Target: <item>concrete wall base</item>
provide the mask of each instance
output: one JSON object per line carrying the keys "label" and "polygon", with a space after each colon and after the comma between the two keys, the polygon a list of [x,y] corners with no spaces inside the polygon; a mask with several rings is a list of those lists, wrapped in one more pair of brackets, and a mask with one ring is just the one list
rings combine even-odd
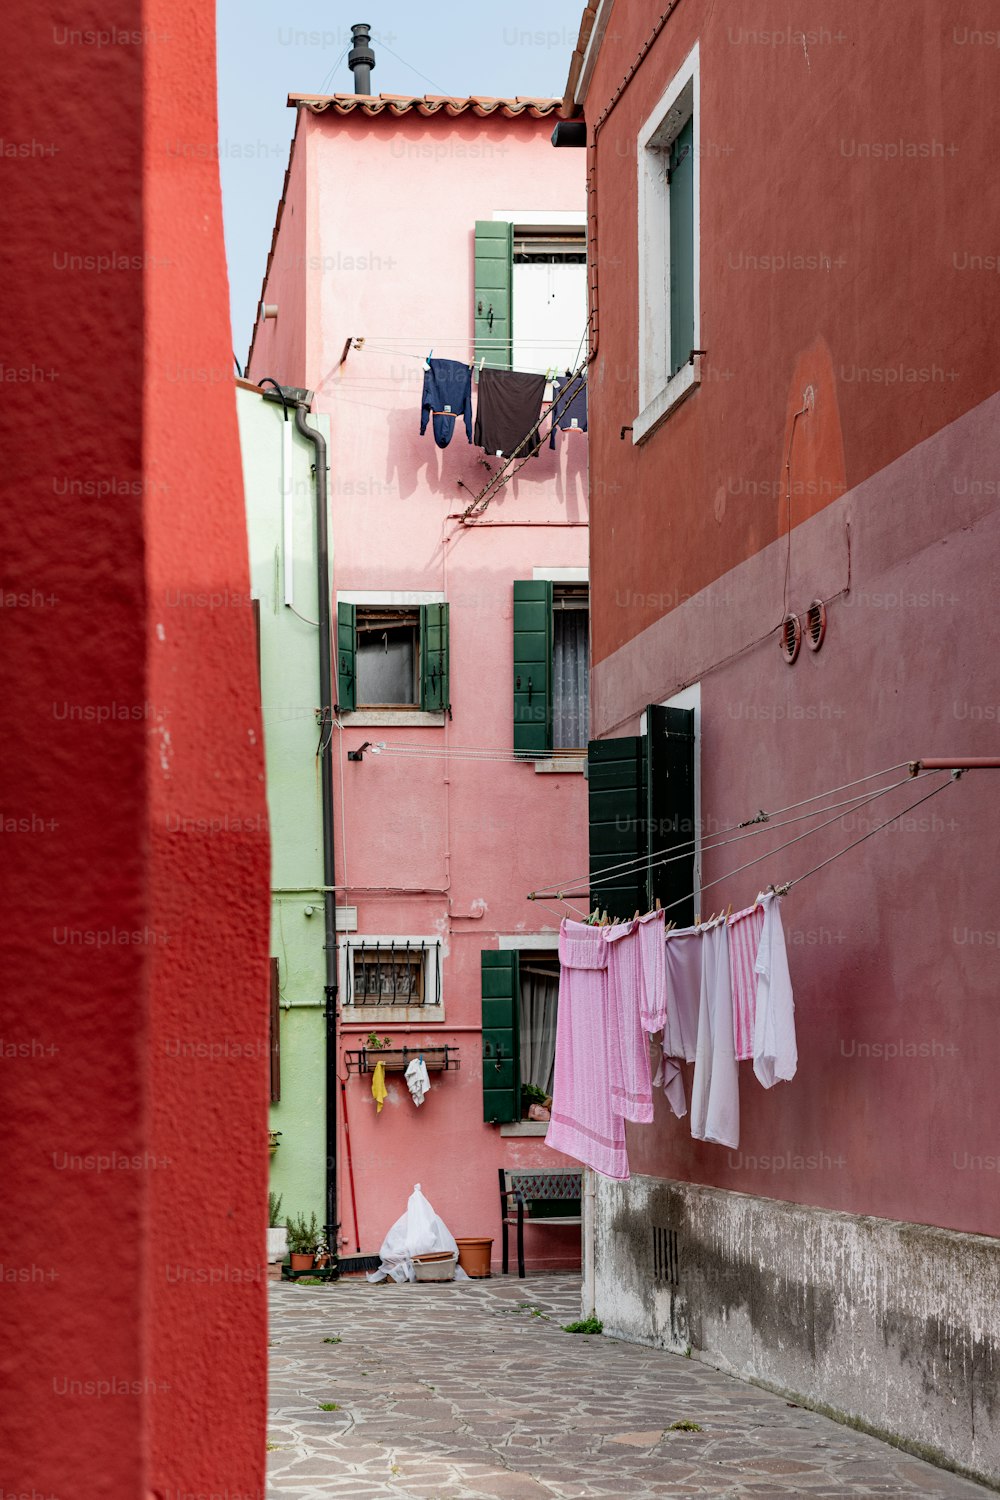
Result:
{"label": "concrete wall base", "polygon": [[928,1226],[860,1216],[640,1175],[623,1184],[599,1180],[596,1215],[596,1310],[608,1334],[685,1354],[777,1392],[958,1472],[1000,1489],[1000,1324],[995,1294],[1000,1276],[1000,1240]]}

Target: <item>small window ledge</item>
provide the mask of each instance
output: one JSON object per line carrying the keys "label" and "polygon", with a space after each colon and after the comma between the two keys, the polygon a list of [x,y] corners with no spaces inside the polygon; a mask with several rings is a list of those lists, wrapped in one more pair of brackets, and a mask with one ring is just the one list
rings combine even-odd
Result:
{"label": "small window ledge", "polygon": [[444,1022],[444,1005],[423,1005],[411,1006],[399,1005],[369,1006],[344,1003],[341,1008],[341,1018],[343,1022],[371,1023],[391,1029],[393,1025],[433,1023]]}
{"label": "small window ledge", "polygon": [[632,431],[633,445],[637,445],[646,439],[672,411],[676,409],[701,383],[693,362],[688,362],[674,374],[663,389],[643,410],[635,419]]}
{"label": "small window ledge", "polygon": [[570,773],[585,774],[587,762],[586,752],[574,753],[570,752],[537,759],[533,762],[535,773]]}
{"label": "small window ledge", "polygon": [[547,1134],[549,1127],[549,1122],[541,1122],[531,1121],[505,1124],[500,1126],[500,1136],[506,1138],[543,1137]]}
{"label": "small window ledge", "polygon": [[445,720],[444,711],[426,711],[415,708],[381,709],[363,709],[344,711],[342,715],[345,726],[367,728],[400,726],[411,727],[443,727]]}

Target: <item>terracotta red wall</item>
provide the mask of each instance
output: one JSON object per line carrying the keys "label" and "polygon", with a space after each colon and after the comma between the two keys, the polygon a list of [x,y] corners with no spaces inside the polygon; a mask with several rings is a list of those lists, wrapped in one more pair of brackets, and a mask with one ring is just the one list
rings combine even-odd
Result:
{"label": "terracotta red wall", "polygon": [[[230,366],[230,340],[216,165],[170,154],[174,141],[215,142],[214,18],[211,4],[117,4],[69,24],[49,5],[30,9],[7,36],[5,140],[23,148],[4,159],[5,454],[2,699],[4,705],[3,1044],[6,1156],[2,1245],[5,1291],[3,1479],[8,1490],[130,1498],[202,1490],[261,1493],[266,1350],[264,1284],[267,848],[252,624],[248,614],[169,606],[168,591],[200,581],[247,587],[239,453],[231,387],[199,378],[198,369]],[[207,836],[186,820],[238,813],[255,821],[249,834]],[[227,1043],[222,1063],[206,1061],[209,1043]]]}
{"label": "terracotta red wall", "polygon": [[[598,137],[600,344],[591,384],[592,731],[599,736],[636,732],[644,706],[700,683],[701,831],[706,835],[916,757],[995,754],[1000,678],[990,619],[1000,534],[995,272],[1000,210],[986,102],[996,84],[997,47],[969,39],[977,26],[996,36],[989,6],[973,4],[960,18],[933,4],[911,7],[904,38],[895,19],[852,2],[814,5],[806,17],[780,2],[723,8],[682,0]],[[998,882],[995,865],[998,772],[977,773],[791,890],[784,907],[801,1060],[796,1080],[765,1093],[743,1065],[739,1150],[702,1145],[663,1109],[652,1127],[629,1127],[634,1171],[819,1206],[998,1235],[995,1124],[988,1106],[999,1061],[995,1021]],[[641,446],[619,436],[637,413],[636,135],[697,39],[701,50],[701,385]],[[705,893],[702,911],[748,904],[763,885],[801,876],[928,790],[907,786],[882,802],[832,815],[832,826]],[[645,5],[619,0],[586,105],[591,130],[653,25]],[[814,598],[828,601],[824,647],[786,666],[775,637],[785,600],[800,617]],[[809,828],[805,822],[705,855],[703,880],[711,882]],[[793,414],[811,383],[816,404],[797,424],[791,458],[793,532],[786,543],[785,466]],[[829,255],[821,268],[748,269],[746,256]]]}
{"label": "terracotta red wall", "polygon": [[[594,654],[598,662],[663,612],[781,534],[787,425],[810,381],[822,395],[823,429],[796,433],[796,523],[966,411],[996,388],[996,270],[972,269],[967,256],[995,257],[1000,235],[1000,184],[991,168],[989,120],[997,81],[998,47],[968,40],[977,28],[995,36],[996,9],[984,0],[954,10],[930,2],[875,21],[863,0],[817,0],[805,14],[789,0],[751,0],[737,9],[681,0],[598,137],[600,356],[591,373],[591,460],[596,476],[611,474],[619,489],[593,492],[592,549],[602,566],[603,596],[593,607]],[[697,39],[701,58],[701,305],[702,387],[667,423],[661,440],[635,447],[618,435],[637,415],[636,135]],[[645,0],[618,0],[585,103],[591,129],[657,20]],[[824,257],[817,269],[759,270],[766,256]],[[899,367],[927,375],[893,378]]]}

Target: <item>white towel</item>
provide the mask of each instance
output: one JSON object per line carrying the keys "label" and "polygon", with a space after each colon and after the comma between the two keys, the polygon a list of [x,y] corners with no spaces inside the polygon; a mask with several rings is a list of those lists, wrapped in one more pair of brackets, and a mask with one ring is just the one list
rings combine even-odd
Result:
{"label": "white towel", "polygon": [[427,1068],[422,1057],[412,1059],[405,1071],[404,1078],[416,1106],[421,1106],[430,1087],[430,1081]]}

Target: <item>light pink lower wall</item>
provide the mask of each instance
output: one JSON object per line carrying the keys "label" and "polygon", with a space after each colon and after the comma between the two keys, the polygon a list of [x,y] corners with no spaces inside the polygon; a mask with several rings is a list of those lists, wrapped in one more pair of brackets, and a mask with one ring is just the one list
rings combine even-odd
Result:
{"label": "light pink lower wall", "polygon": [[[1000,678],[992,620],[999,528],[1000,398],[992,398],[792,532],[788,607],[802,613],[815,596],[830,598],[827,640],[788,668],[772,631],[781,615],[786,546],[780,543],[739,567],[598,665],[594,674],[595,733],[633,733],[643,706],[701,678],[701,817],[709,832],[918,756],[997,754]],[[979,771],[793,889],[783,904],[798,1029],[799,1071],[795,1081],[764,1093],[745,1064],[741,1071],[742,1136],[739,1151],[693,1143],[685,1126],[660,1110],[654,1126],[629,1128],[633,1170],[794,1201],[996,1235],[999,1231],[996,1124],[989,1104],[999,1061],[996,1024],[1000,889],[996,863],[1000,772]],[[747,903],[766,882],[793,879],[904,807],[935,782],[839,814],[833,826],[706,893],[702,910]],[[706,856],[706,882],[812,826],[801,822]],[[601,589],[601,559],[595,557],[593,587]]]}

